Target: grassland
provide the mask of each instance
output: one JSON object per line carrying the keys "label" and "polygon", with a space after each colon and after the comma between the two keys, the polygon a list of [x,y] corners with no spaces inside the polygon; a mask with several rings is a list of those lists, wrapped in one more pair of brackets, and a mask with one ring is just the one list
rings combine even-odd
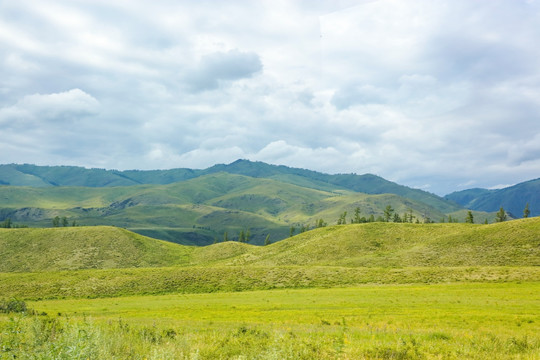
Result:
{"label": "grassland", "polygon": [[137,359],[466,359],[536,359],[540,354],[540,285],[536,283],[459,284],[370,286],[324,289],[252,291],[248,292],[125,297],[119,298],[39,301],[28,304],[44,316],[13,316],[0,323],[1,342],[5,358],[52,358],[65,359],[82,358]]}
{"label": "grassland", "polygon": [[85,227],[46,229],[0,229],[0,256],[5,259],[0,277],[0,297],[24,299],[35,314],[0,314],[0,358],[33,359],[37,358],[188,359],[539,359],[540,353],[540,217],[488,225],[372,223],[319,228],[264,247],[234,242],[226,242],[204,247],[183,246],[144,237],[122,229],[107,227]]}

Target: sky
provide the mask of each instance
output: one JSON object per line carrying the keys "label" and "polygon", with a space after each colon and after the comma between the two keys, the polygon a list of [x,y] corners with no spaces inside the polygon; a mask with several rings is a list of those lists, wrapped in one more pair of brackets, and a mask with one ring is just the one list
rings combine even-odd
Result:
{"label": "sky", "polygon": [[371,173],[399,183],[441,195],[474,187],[497,188],[540,177],[540,0],[329,0],[207,1],[129,0],[0,0],[0,163],[28,163],[40,165],[70,165],[121,170],[136,169],[205,168],[215,164],[245,159],[333,173]]}

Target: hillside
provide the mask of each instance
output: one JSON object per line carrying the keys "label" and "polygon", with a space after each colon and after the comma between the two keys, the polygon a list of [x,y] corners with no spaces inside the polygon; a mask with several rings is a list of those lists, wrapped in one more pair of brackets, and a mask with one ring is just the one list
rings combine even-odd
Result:
{"label": "hillside", "polygon": [[180,265],[185,266],[223,267],[322,266],[360,268],[389,268],[499,266],[540,266],[540,217],[487,225],[451,224],[420,224],[374,223],[335,226],[313,230],[265,247],[259,247],[236,242],[226,242],[204,247],[188,247],[143,237],[125,230],[109,227],[90,227],[43,229],[0,229],[0,255],[4,260],[0,265],[0,272],[86,269],[91,268],[119,268]]}
{"label": "hillside", "polygon": [[164,185],[218,173],[226,173],[259,178],[272,179],[280,182],[323,191],[331,191],[346,190],[368,194],[394,194],[427,204],[441,212],[446,213],[459,210],[459,206],[436,195],[420,190],[400,185],[371,174],[360,175],[352,174],[341,174],[331,175],[309,170],[273,165],[245,160],[238,160],[230,164],[219,164],[203,170],[186,169],[154,170],[147,171],[137,170],[119,171],[115,170],[91,169],[69,166],[44,166],[11,164],[7,165],[0,165],[0,184],[15,186],[49,187],[58,186],[109,187],[118,186],[131,186],[145,184]]}
{"label": "hillside", "polygon": [[269,233],[273,242],[289,236],[290,227],[294,226],[299,231],[302,226],[313,228],[318,220],[322,219],[329,224],[335,224],[340,215],[347,211],[346,219],[349,223],[356,208],[360,208],[360,216],[367,218],[382,216],[384,208],[390,204],[401,217],[406,211],[422,222],[425,216],[438,221],[446,216],[436,208],[421,202],[391,194],[371,195],[345,190],[324,191],[265,178],[257,178],[221,172],[207,175],[180,182],[164,185],[142,185],[118,187],[30,187],[0,186],[0,222],[8,218],[17,224],[35,227],[50,227],[55,216],[66,217],[70,226],[73,222],[79,225],[108,225],[126,228],[145,235],[188,245],[207,245],[223,238],[226,231],[230,239],[236,239],[241,231],[250,230],[251,243],[262,244]]}
{"label": "hillside", "polygon": [[[455,224],[419,224],[375,223],[329,227],[311,231],[263,248],[238,247],[239,244],[225,243],[203,248],[193,255],[205,261],[217,261],[221,264],[234,265],[307,265],[361,267],[424,267],[489,266],[540,266],[540,217],[487,225]],[[219,259],[217,254],[227,254],[232,252],[236,255],[229,258]]]}
{"label": "hillside", "polygon": [[193,249],[162,241],[144,237],[126,230],[112,227],[78,227],[74,228],[30,229],[0,229],[0,272],[22,271],[27,272],[84,269],[98,269],[144,267],[169,266],[186,262]]}
{"label": "hillside", "polygon": [[527,203],[529,203],[530,216],[540,216],[540,179],[535,179],[509,187],[497,190],[477,189],[473,189],[457,192],[444,196],[448,200],[453,201],[467,208],[474,210],[491,212],[499,210],[501,206],[515,217],[519,218],[523,216],[523,211]]}

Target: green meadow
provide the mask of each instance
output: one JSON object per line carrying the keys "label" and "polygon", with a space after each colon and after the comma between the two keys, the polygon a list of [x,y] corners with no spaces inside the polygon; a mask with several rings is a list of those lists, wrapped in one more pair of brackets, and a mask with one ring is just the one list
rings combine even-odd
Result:
{"label": "green meadow", "polygon": [[[374,223],[332,226],[317,229],[262,247],[236,242],[224,242],[204,247],[186,246],[157,240],[114,227],[77,227],[46,229],[0,229],[0,301],[0,342],[0,359],[487,359],[540,359],[540,217],[487,225]],[[27,309],[9,307],[24,300]]]}
{"label": "green meadow", "polygon": [[4,317],[1,326],[3,358],[38,358],[181,359],[486,359],[537,359],[540,354],[540,283],[512,283],[377,285],[322,289],[291,289],[200,294],[173,294],[153,296],[134,296],[93,299],[45,300],[28,303],[40,315]]}

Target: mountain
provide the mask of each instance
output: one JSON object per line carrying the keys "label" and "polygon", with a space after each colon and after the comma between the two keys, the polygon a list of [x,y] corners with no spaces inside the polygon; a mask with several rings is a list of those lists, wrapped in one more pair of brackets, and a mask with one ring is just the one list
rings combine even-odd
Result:
{"label": "mountain", "polygon": [[57,216],[66,218],[68,225],[107,225],[123,227],[144,235],[189,245],[207,245],[223,238],[226,231],[230,239],[236,239],[242,231],[250,231],[251,243],[262,244],[268,234],[273,242],[289,237],[291,225],[296,233],[302,228],[313,228],[320,219],[329,224],[334,224],[343,213],[347,212],[346,221],[350,222],[356,208],[360,209],[360,216],[366,218],[383,216],[383,211],[388,204],[401,216],[406,212],[422,221],[426,218],[438,220],[445,217],[444,213],[425,203],[393,194],[372,195],[346,190],[325,191],[266,178],[258,178],[222,172],[205,175],[185,181],[164,185],[142,185],[118,187],[64,187],[60,186],[34,187],[0,186],[0,221],[10,218],[16,224],[34,227],[51,227],[53,218]]}
{"label": "mountain", "polygon": [[430,267],[525,266],[540,266],[540,217],[487,225],[459,224],[417,224],[379,223],[340,225],[312,230],[268,246],[258,247],[236,242],[225,242],[205,247],[192,247],[169,243],[141,236],[122,229],[110,227],[88,227],[41,229],[0,229],[0,253],[4,259],[0,264],[0,272],[22,271],[27,272],[62,270],[178,266],[201,266],[204,271],[211,267],[255,267],[322,266],[356,268],[407,268]]}
{"label": "mountain", "polygon": [[501,206],[514,217],[519,218],[523,216],[523,211],[527,203],[529,204],[530,216],[540,216],[540,179],[536,179],[517,184],[513,186],[497,190],[477,189],[472,189],[456,192],[445,196],[445,199],[455,202],[467,208],[474,210],[490,212],[498,211]]}
{"label": "mountain", "polygon": [[152,170],[148,171],[136,170],[121,171],[98,169],[90,169],[68,166],[53,166],[19,165],[14,164],[0,165],[0,184],[15,186],[50,187],[65,186],[102,187],[131,186],[145,184],[156,184],[161,185],[184,181],[208,175],[222,172],[258,178],[265,178],[302,187],[331,192],[335,191],[346,190],[368,194],[393,194],[421,202],[436,209],[443,214],[459,210],[460,206],[431,193],[397,184],[374,175],[339,174],[331,175],[308,170],[267,164],[262,162],[254,162],[246,160],[238,160],[230,164],[219,164],[203,170],[183,169],[161,170]]}

